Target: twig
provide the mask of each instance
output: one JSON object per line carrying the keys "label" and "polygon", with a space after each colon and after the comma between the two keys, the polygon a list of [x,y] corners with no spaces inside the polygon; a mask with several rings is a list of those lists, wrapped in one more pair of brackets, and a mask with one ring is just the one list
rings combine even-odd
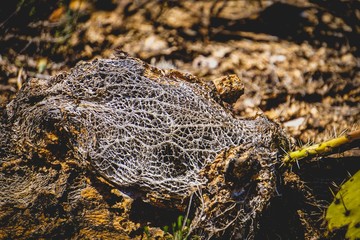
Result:
{"label": "twig", "polygon": [[283,158],[283,163],[286,165],[293,164],[297,162],[297,161],[305,158],[319,156],[323,156],[331,154],[335,148],[338,148],[350,143],[354,142],[356,140],[360,139],[360,130],[356,130],[354,131],[344,135],[324,142],[306,147],[303,148],[299,150],[290,152]]}

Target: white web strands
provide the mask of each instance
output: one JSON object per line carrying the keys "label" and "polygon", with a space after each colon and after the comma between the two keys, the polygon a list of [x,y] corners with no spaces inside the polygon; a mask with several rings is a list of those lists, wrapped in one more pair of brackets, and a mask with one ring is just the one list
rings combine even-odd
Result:
{"label": "white web strands", "polygon": [[146,66],[138,60],[130,58],[98,60],[89,63],[79,64],[67,74],[60,75],[48,81],[43,93],[36,93],[43,96],[36,104],[20,106],[21,102],[12,104],[13,109],[19,108],[14,126],[16,132],[15,143],[21,139],[27,139],[31,142],[38,130],[44,123],[44,119],[61,122],[61,128],[69,130],[74,125],[79,125],[81,129],[76,139],[70,141],[73,149],[78,151],[78,157],[84,160],[89,160],[101,175],[121,186],[128,187],[133,186],[159,193],[167,193],[177,196],[186,195],[206,182],[198,175],[199,171],[224,149],[244,143],[256,143],[266,141],[263,127],[267,121],[261,117],[255,120],[241,120],[235,118],[209,97],[209,93],[200,85],[164,76],[158,79],[151,79],[143,75]]}

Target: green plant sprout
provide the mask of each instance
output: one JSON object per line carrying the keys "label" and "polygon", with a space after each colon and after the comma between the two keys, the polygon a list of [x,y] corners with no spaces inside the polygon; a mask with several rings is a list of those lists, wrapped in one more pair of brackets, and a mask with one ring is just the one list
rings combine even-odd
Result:
{"label": "green plant sprout", "polygon": [[[172,223],[172,235],[174,240],[184,240],[188,239],[189,231],[191,222],[190,219],[184,219],[184,216],[180,215],[178,217],[176,222]],[[164,228],[164,231],[169,229],[168,225],[167,227],[166,225]]]}
{"label": "green plant sprout", "polygon": [[184,239],[185,240],[187,239],[188,231],[191,221],[188,219],[184,220],[184,216],[180,215],[177,220],[177,222],[172,224],[172,228],[174,240],[180,240]]}

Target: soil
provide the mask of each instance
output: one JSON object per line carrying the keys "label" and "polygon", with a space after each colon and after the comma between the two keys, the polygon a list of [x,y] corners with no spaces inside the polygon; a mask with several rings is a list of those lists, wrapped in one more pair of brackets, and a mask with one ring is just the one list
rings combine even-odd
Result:
{"label": "soil", "polygon": [[[299,1],[294,0],[284,1],[220,1],[140,1],[85,0],[41,1],[12,1],[9,6],[1,6],[0,15],[0,110],[4,109],[24,83],[33,77],[47,79],[58,73],[69,69],[79,62],[99,58],[109,58],[119,49],[161,68],[171,68],[190,73],[210,81],[225,75],[236,74],[244,84],[244,93],[230,108],[238,117],[254,117],[261,114],[280,124],[292,138],[295,147],[324,140],[359,128],[360,76],[360,1],[317,1],[313,0]],[[326,207],[332,200],[331,188],[336,192],[336,186],[360,169],[360,164],[356,162],[360,155],[358,147],[347,152],[320,159],[293,169],[294,175],[289,172],[287,185],[278,189],[279,194],[272,202],[262,218],[257,239],[296,239],[325,238],[326,226],[323,219]],[[144,226],[146,222],[154,222],[156,227],[176,221],[177,212],[166,212],[167,218],[154,220],[150,215],[153,207],[134,202],[144,208],[136,213],[131,213],[132,220]],[[292,178],[300,178],[311,191],[313,196],[302,195],[291,185],[300,183]],[[129,237],[143,236],[140,229]],[[342,238],[340,232],[327,238]],[[89,189],[87,197],[91,199],[92,193]]]}

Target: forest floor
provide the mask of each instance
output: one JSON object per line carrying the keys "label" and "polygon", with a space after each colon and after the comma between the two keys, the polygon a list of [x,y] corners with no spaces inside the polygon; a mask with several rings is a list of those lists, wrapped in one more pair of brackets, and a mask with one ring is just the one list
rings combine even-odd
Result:
{"label": "forest floor", "polygon": [[[359,127],[360,103],[360,3],[356,1],[242,1],[107,1],[73,0],[51,5],[51,1],[28,2],[14,1],[14,6],[1,9],[0,30],[0,109],[5,107],[24,83],[31,78],[48,78],[62,71],[69,69],[82,60],[111,57],[118,48],[151,64],[165,68],[173,68],[210,80],[229,74],[237,74],[244,84],[245,92],[232,107],[234,114],[241,117],[253,117],[261,113],[281,125],[292,138],[295,146],[322,141]],[[359,148],[340,154],[336,154],[296,171],[314,192],[316,197],[327,202],[333,201],[330,189],[339,184],[360,169],[360,165],[354,161],[360,157]],[[260,235],[272,239],[276,236],[289,236],[285,229],[288,225],[290,212],[279,213],[282,220],[268,224]],[[285,201],[281,199],[268,211],[266,219],[273,217]],[[323,221],[321,214],[316,216],[319,222]]]}

